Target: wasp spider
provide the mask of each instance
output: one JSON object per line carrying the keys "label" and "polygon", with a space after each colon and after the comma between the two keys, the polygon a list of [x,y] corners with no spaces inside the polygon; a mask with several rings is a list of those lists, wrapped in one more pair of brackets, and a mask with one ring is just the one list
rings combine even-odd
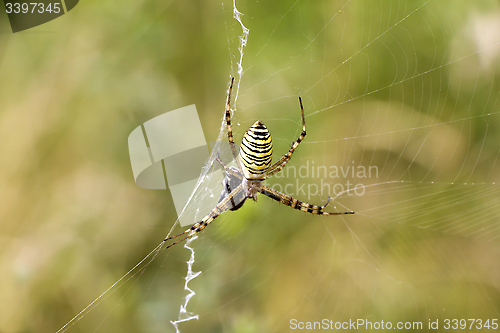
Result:
{"label": "wasp spider", "polygon": [[271,136],[266,126],[259,119],[249,128],[243,136],[238,155],[234,142],[230,118],[230,100],[234,79],[233,77],[229,89],[225,113],[228,131],[228,138],[230,147],[238,168],[226,166],[217,155],[217,160],[225,170],[226,175],[223,181],[223,189],[218,203],[214,209],[200,221],[196,223],[188,229],[177,235],[166,238],[165,241],[187,234],[186,236],[167,246],[168,248],[194,235],[202,230],[222,213],[228,210],[237,210],[243,205],[246,199],[250,198],[257,202],[257,194],[259,193],[288,206],[306,212],[319,215],[332,215],[355,214],[351,211],[345,212],[324,212],[323,209],[328,205],[330,197],[323,206],[312,205],[298,200],[264,185],[261,183],[267,178],[282,170],[290,159],[295,150],[306,135],[304,112],[301,98],[299,97],[302,116],[302,132],[297,140],[292,145],[289,151],[271,166],[273,149]]}

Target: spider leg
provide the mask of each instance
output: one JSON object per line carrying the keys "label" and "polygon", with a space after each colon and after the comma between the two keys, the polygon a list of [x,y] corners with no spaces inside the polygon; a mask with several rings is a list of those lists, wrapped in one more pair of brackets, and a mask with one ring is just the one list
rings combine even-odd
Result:
{"label": "spider leg", "polygon": [[321,205],[321,210],[325,208],[329,203],[331,198],[330,197],[329,195],[327,201],[322,207]]}
{"label": "spider leg", "polygon": [[328,200],[323,206],[319,206],[313,205],[300,201],[280,192],[268,187],[262,184],[259,192],[266,196],[281,203],[296,209],[310,213],[320,215],[337,215],[354,214],[354,211],[342,212],[324,212],[323,209],[328,205],[330,198]]}
{"label": "spider leg", "polygon": [[195,223],[192,227],[183,232],[179,234],[165,239],[164,241],[166,241],[175,238],[184,234],[190,231],[191,231],[188,235],[172,243],[165,248],[167,249],[191,237],[200,231],[207,225],[217,217],[221,214],[213,214],[215,209],[214,209],[206,216],[199,222]]}
{"label": "spider leg", "polygon": [[280,171],[285,167],[286,163],[290,160],[292,155],[295,150],[299,145],[306,135],[306,131],[304,111],[301,99],[299,96],[299,101],[301,109],[302,119],[302,128],[303,130],[296,142],[293,142],[289,152],[284,155],[275,163],[269,167],[269,171],[266,174],[266,178]]}
{"label": "spider leg", "polygon": [[216,218],[225,211],[229,210],[234,207],[231,201],[234,196],[240,194],[240,191],[243,191],[242,185],[239,185],[221,201],[217,204],[215,208],[200,221],[194,224],[188,229],[176,235],[167,238],[163,241],[167,241],[178,237],[188,233],[188,235],[174,242],[165,248],[169,248],[178,243],[191,237],[202,230]]}
{"label": "spider leg", "polygon": [[237,162],[239,167],[239,159],[237,150],[234,141],[231,123],[230,102],[233,85],[234,81],[234,77],[233,77],[230,84],[225,112],[225,116],[228,130],[228,139],[230,147],[232,152],[233,157]]}
{"label": "spider leg", "polygon": [[236,177],[241,180],[242,180],[242,176],[238,173],[229,167],[226,166],[221,160],[218,153],[217,154],[216,159],[219,163],[224,169],[226,172]]}

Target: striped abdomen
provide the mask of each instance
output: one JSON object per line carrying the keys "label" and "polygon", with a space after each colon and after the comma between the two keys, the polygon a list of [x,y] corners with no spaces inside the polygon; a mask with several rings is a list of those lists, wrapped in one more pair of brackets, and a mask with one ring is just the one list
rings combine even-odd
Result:
{"label": "striped abdomen", "polygon": [[272,141],[270,133],[264,124],[260,121],[256,121],[246,132],[243,137],[240,148],[240,158],[244,175],[248,179],[263,179],[263,176],[272,163]]}

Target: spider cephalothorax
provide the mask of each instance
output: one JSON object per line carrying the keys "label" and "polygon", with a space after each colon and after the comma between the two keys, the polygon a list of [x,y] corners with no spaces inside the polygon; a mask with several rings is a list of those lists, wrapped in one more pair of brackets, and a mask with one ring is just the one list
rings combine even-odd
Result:
{"label": "spider cephalothorax", "polygon": [[241,142],[239,155],[235,147],[231,125],[230,100],[234,79],[233,77],[229,90],[225,112],[226,122],[228,130],[228,139],[232,153],[238,167],[228,167],[217,157],[218,161],[224,169],[226,173],[223,183],[223,189],[217,205],[208,215],[188,229],[179,234],[165,239],[166,241],[188,233],[189,234],[166,247],[170,247],[194,235],[202,230],[224,211],[240,209],[248,197],[257,201],[257,194],[260,193],[283,204],[299,210],[318,215],[332,215],[355,214],[351,211],[343,212],[324,212],[323,210],[328,204],[329,200],[322,206],[312,205],[298,200],[264,185],[262,181],[283,169],[295,150],[306,135],[304,111],[300,96],[299,99],[302,116],[302,132],[297,140],[292,145],[289,151],[271,166],[273,149],[271,136],[266,126],[260,121],[256,121],[244,134]]}

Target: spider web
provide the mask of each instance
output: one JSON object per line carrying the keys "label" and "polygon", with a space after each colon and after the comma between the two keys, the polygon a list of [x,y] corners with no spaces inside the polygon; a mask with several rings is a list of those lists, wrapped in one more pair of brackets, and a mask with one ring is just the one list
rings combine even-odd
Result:
{"label": "spider web", "polygon": [[[322,205],[329,195],[334,200],[328,209],[340,211],[353,210],[357,216],[327,217],[306,216],[261,197],[258,204],[247,204],[243,212],[226,214],[198,246],[204,262],[219,245],[228,249],[224,257],[205,267],[202,279],[209,279],[218,293],[207,293],[220,300],[210,310],[201,302],[192,307],[203,323],[185,327],[189,330],[208,325],[234,331],[246,329],[253,331],[288,332],[294,322],[342,323],[361,319],[373,322],[422,323],[422,329],[434,320],[479,318],[485,322],[499,316],[499,266],[494,258],[499,256],[500,226],[498,220],[499,195],[498,130],[500,103],[499,65],[500,61],[500,5],[484,1],[473,4],[431,0],[418,2],[338,1],[309,6],[299,1],[276,7],[253,5],[243,10],[243,21],[250,31],[246,50],[233,131],[238,138],[255,119],[263,121],[272,132],[276,155],[283,154],[300,133],[300,109],[296,97],[301,96],[305,106],[308,135],[282,174],[267,181],[275,188],[306,202]],[[209,190],[209,185],[194,202],[198,205]],[[232,53],[237,58],[236,46],[231,46]],[[230,242],[236,237],[241,243]]]}
{"label": "spider web", "polygon": [[[303,99],[308,133],[283,172],[265,183],[304,202],[321,205],[331,196],[328,211],[355,210],[356,216],[310,216],[260,196],[258,203],[248,202],[238,211],[224,213],[189,245],[194,253],[179,245],[163,252],[164,244],[151,245],[134,259],[137,264],[123,278],[106,277],[115,283],[81,288],[98,297],[70,300],[76,317],[59,331],[126,332],[212,331],[289,332],[292,322],[347,322],[361,319],[376,322],[422,322],[424,330],[430,321],[450,319],[494,319],[500,317],[500,264],[499,183],[500,69],[500,5],[493,1],[459,1],[443,0],[409,1],[342,0],[309,3],[298,1],[276,4],[225,1],[222,8],[224,33],[216,36],[228,50],[229,58],[225,58],[227,83],[235,75],[233,129],[236,143],[256,118],[265,123],[273,136],[275,161],[301,133],[299,95]],[[231,166],[223,115],[225,96],[222,92],[211,114],[221,125],[210,159],[183,214],[195,222],[203,218],[218,201],[223,173],[214,161],[217,152]],[[186,304],[185,276],[191,253],[197,254],[188,275],[203,272],[188,285],[197,294]],[[170,229],[170,223],[154,234],[154,244]],[[197,317],[174,328],[169,322]],[[174,224],[171,234],[183,229]],[[185,313],[179,316],[180,305],[185,306]]]}

